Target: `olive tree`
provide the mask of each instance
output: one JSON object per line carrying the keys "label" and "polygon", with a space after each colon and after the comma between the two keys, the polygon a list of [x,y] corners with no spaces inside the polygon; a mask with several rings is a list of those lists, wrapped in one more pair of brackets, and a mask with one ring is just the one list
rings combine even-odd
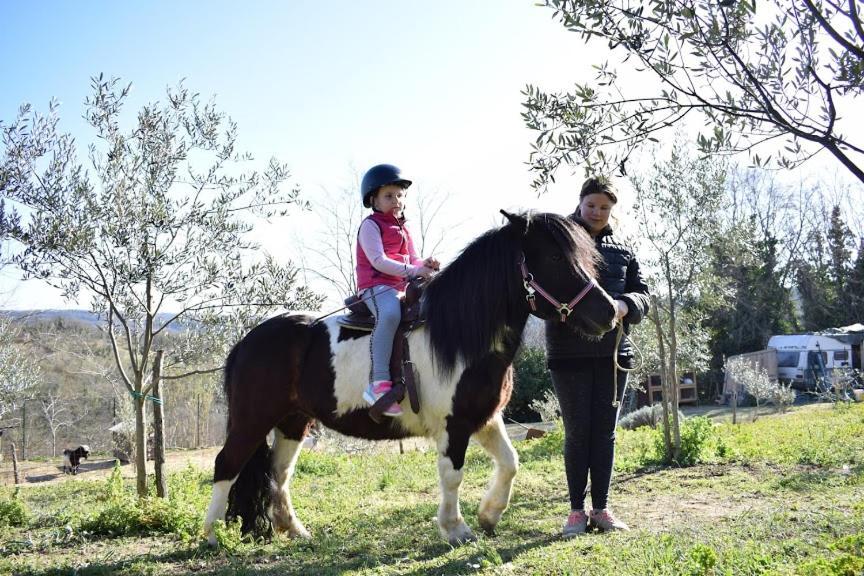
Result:
{"label": "olive tree", "polygon": [[[5,198],[9,213],[0,232],[21,245],[13,260],[27,278],[39,278],[61,289],[68,298],[90,296],[93,310],[103,317],[117,372],[135,406],[137,493],[146,494],[145,405],[152,397],[154,372],[169,380],[220,368],[225,346],[242,331],[276,309],[317,307],[319,299],[297,283],[295,267],[261,255],[257,244],[249,239],[255,218],[286,217],[292,205],[302,204],[297,187],[287,186],[290,175],[285,165],[272,159],[262,170],[250,169],[251,156],[237,151],[237,126],[211,102],[205,102],[182,85],[167,89],[164,100],[143,105],[126,130],[122,125],[130,86],[101,76],[92,80],[92,94],[85,100],[84,117],[96,137],[86,149],[87,164],[78,161],[79,146],[72,136],[59,130],[58,104],[52,102],[46,115],[37,113],[25,103],[14,120],[0,125],[3,149],[0,159],[0,197]],[[188,345],[167,351],[164,366],[153,366],[168,330],[179,328],[189,334]],[[172,366],[171,356],[182,364]]]}
{"label": "olive tree", "polygon": [[683,358],[695,371],[707,365],[709,333],[701,326],[712,310],[724,306],[729,298],[725,279],[713,273],[711,245],[723,236],[727,242],[735,239],[727,237],[720,218],[725,194],[726,164],[708,159],[697,159],[688,154],[684,143],[680,141],[672,149],[668,159],[660,160],[641,176],[630,179],[636,194],[635,210],[641,239],[640,254],[651,290],[650,324],[656,336],[647,359],[659,368],[663,392],[664,435],[667,457],[676,461],[681,451],[680,426],[678,417],[679,379]]}
{"label": "olive tree", "polygon": [[[821,151],[828,152],[859,181],[864,182],[864,143],[851,112],[864,88],[864,27],[860,0],[699,0],[545,0],[545,5],[567,29],[577,33],[584,43],[605,42],[614,61],[595,62],[596,78],[563,93],[549,93],[531,85],[525,89],[525,122],[539,133],[531,156],[537,187],[545,186],[561,164],[599,165],[625,172],[627,160],[635,149],[691,117],[709,128],[696,138],[702,153],[748,153],[754,165],[796,166]],[[775,143],[767,156],[762,143]]]}
{"label": "olive tree", "polygon": [[27,353],[24,347],[19,344],[19,329],[10,319],[0,316],[0,422],[7,415],[14,412],[28,395],[41,381],[41,372],[37,359]]}

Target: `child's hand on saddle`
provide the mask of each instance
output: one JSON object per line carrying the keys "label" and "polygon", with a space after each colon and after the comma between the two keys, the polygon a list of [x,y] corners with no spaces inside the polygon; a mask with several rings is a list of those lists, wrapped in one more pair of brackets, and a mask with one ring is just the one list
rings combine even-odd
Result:
{"label": "child's hand on saddle", "polygon": [[440,262],[433,257],[427,257],[423,262],[423,266],[430,269],[437,272],[440,268]]}
{"label": "child's hand on saddle", "polygon": [[431,277],[437,271],[425,265],[422,265],[417,272],[417,277],[427,278]]}

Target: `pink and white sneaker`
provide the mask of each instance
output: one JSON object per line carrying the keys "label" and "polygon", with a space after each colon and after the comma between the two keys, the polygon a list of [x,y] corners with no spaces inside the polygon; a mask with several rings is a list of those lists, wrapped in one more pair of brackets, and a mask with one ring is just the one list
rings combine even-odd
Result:
{"label": "pink and white sneaker", "polygon": [[[364,391],[363,398],[370,406],[375,404],[382,396],[391,390],[392,386],[392,382],[388,380],[381,380],[370,383]],[[401,407],[398,403],[394,403],[384,411],[383,415],[390,417],[397,417],[402,416],[403,412]]]}
{"label": "pink and white sneaker", "polygon": [[587,531],[588,517],[584,510],[573,510],[569,515],[567,520],[562,529],[562,535],[565,537],[571,537],[581,535]]}
{"label": "pink and white sneaker", "polygon": [[610,510],[606,509],[600,510],[591,510],[589,517],[589,521],[591,526],[602,531],[628,531],[630,530],[627,524],[615,517]]}

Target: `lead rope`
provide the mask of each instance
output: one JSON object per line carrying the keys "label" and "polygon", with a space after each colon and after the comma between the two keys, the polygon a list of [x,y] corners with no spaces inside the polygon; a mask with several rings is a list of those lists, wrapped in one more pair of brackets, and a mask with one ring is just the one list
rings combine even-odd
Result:
{"label": "lead rope", "polygon": [[[637,345],[631,340],[629,341],[638,354],[640,361],[638,366],[633,368],[623,368],[618,362],[618,353],[621,341],[625,337],[624,332],[623,319],[619,319],[614,350],[613,351],[613,399],[612,406],[617,408],[620,404],[617,397],[618,375],[619,370],[626,373],[634,372],[642,368],[644,361],[644,357]],[[626,393],[626,383],[625,389],[622,393],[622,398]]]}

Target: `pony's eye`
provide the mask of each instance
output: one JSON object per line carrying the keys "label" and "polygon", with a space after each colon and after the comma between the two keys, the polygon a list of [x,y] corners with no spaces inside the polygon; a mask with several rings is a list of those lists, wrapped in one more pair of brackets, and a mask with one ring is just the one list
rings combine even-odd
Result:
{"label": "pony's eye", "polygon": [[553,262],[558,262],[562,260],[562,256],[561,255],[556,253],[557,254],[552,254],[550,257]]}

